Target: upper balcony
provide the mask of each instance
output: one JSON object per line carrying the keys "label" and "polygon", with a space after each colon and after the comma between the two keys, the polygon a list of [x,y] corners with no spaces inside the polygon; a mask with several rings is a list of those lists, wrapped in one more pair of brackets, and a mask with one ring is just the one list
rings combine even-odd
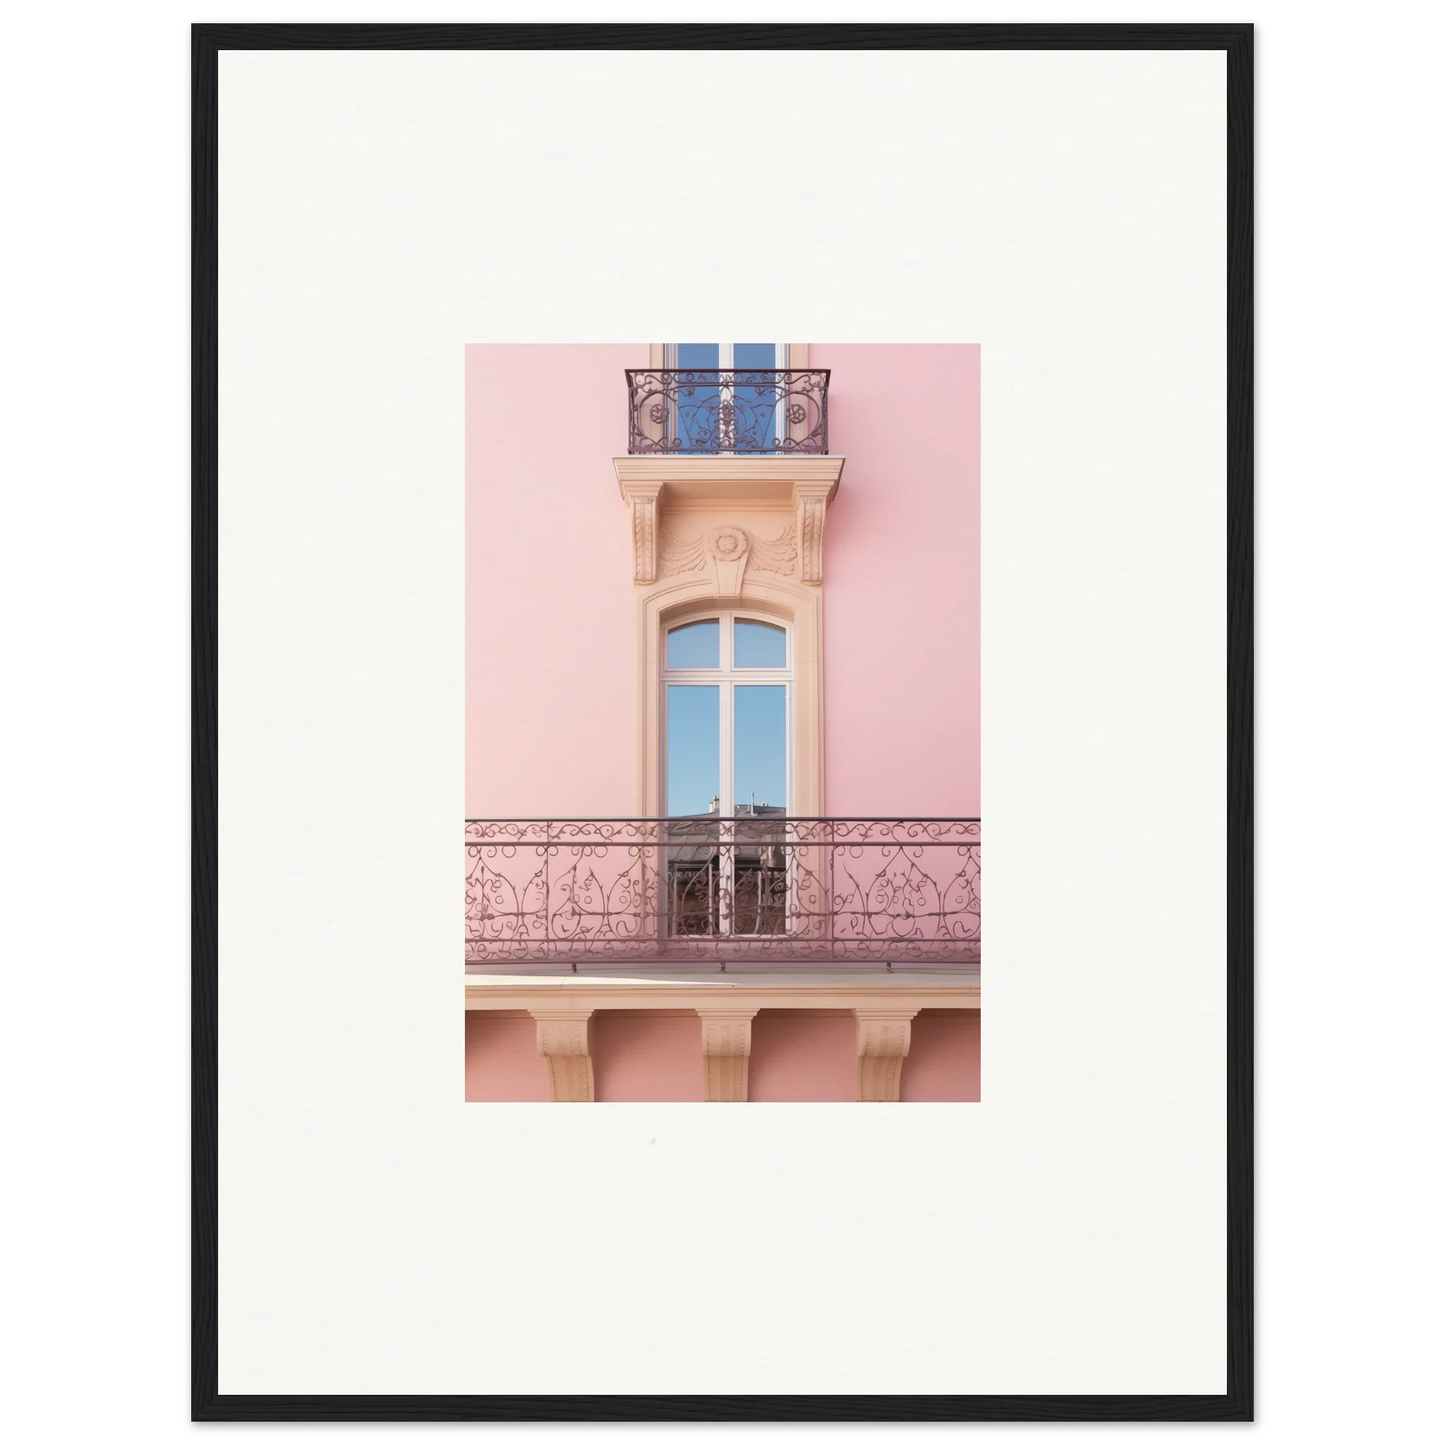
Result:
{"label": "upper balcony", "polygon": [[980,822],[976,819],[801,818],[741,808],[736,816],[611,819],[476,820],[466,822],[466,971],[580,971],[622,966],[772,969],[952,970],[980,963]]}
{"label": "upper balcony", "polygon": [[828,389],[829,369],[760,370],[756,369],[631,369],[626,372],[629,392],[629,451],[630,455],[703,456],[753,456],[824,455],[828,452]]}

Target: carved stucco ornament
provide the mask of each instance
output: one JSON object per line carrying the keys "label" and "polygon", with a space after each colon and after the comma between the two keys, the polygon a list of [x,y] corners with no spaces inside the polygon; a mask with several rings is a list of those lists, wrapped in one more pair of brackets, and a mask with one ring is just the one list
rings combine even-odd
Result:
{"label": "carved stucco ornament", "polygon": [[595,1098],[593,1065],[589,1044],[591,1008],[567,1010],[533,1010],[537,1034],[537,1050],[547,1064],[552,1100],[556,1102],[591,1102]]}
{"label": "carved stucco ornament", "polygon": [[658,574],[658,503],[662,484],[633,486],[628,495],[631,512],[634,562],[634,583],[649,584],[656,581]]}
{"label": "carved stucco ornament", "polygon": [[716,592],[719,597],[738,597],[741,593],[743,579],[751,546],[751,537],[742,527],[726,525],[713,528],[706,536],[705,543],[707,555],[712,564],[716,581]]}
{"label": "carved stucco ornament", "polygon": [[[630,456],[613,458],[620,488],[631,512],[635,583],[652,586],[662,575],[705,570],[708,563],[725,568],[731,584],[736,562],[819,586],[823,576],[823,538],[828,506],[837,488],[845,459],[837,457]],[[702,498],[705,511],[716,505],[743,518],[758,510],[753,504],[766,497],[765,511],[777,511],[780,501],[788,507],[791,521],[783,533],[767,542],[735,523],[716,526],[703,536],[669,541],[660,536],[665,514],[674,527],[673,502],[687,512]],[[730,584],[722,595],[737,595]],[[739,546],[728,552],[729,538]]]}
{"label": "carved stucco ornament", "polygon": [[791,577],[796,574],[797,550],[796,527],[790,522],[775,539],[760,538],[740,527],[730,525],[720,526],[690,539],[683,539],[670,529],[664,529],[658,548],[658,577],[684,575],[705,570],[710,563],[716,568],[742,561],[744,570]]}
{"label": "carved stucco ornament", "polygon": [[919,1010],[871,1009],[855,1008],[856,1032],[856,1096],[859,1101],[896,1101],[900,1099],[902,1064],[909,1051],[911,1040],[911,1020]]}
{"label": "carved stucco ornament", "polygon": [[748,1066],[751,1044],[751,1026],[758,1009],[697,1009],[701,1021],[704,1079],[704,1099],[710,1102],[748,1102]]}
{"label": "carved stucco ornament", "polygon": [[820,586],[823,577],[822,558],[823,533],[831,488],[826,485],[799,485],[794,488],[801,556],[801,581]]}

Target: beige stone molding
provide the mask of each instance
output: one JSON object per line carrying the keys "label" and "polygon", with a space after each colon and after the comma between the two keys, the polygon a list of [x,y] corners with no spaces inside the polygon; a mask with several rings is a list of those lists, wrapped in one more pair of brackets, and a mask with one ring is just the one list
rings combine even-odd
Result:
{"label": "beige stone molding", "polygon": [[[658,538],[663,516],[672,506],[709,507],[739,512],[785,506],[791,511],[801,565],[800,580],[815,586],[822,582],[822,539],[827,507],[836,493],[846,459],[841,456],[630,456],[613,458],[619,488],[631,511],[635,583],[647,586],[658,578]],[[705,539],[705,548],[735,530],[731,516]],[[730,585],[737,585],[747,559],[741,559]],[[735,555],[721,558],[709,551],[714,561],[734,562]],[[720,595],[737,596],[735,590]]]}
{"label": "beige stone molding", "polygon": [[921,1009],[978,1009],[980,1005],[980,969],[976,964],[945,973],[833,973],[800,969],[785,973],[700,974],[695,970],[646,970],[594,976],[567,974],[467,974],[463,981],[467,1010],[523,1011],[535,1017],[588,1015],[598,1010],[707,1010],[719,1013],[755,1012],[760,1009],[822,1009],[913,1017]]}
{"label": "beige stone molding", "polygon": [[[695,532],[699,524],[694,518],[692,528],[677,522],[661,530],[657,556],[657,580],[711,572],[719,598],[735,598],[741,595],[745,573],[752,571],[791,579],[797,572],[797,526],[789,519],[775,537],[764,537],[735,524],[716,524],[689,538],[684,533]],[[757,525],[757,518],[747,519]]]}
{"label": "beige stone molding", "polygon": [[746,570],[752,544],[751,536],[745,529],[730,524],[712,528],[704,540],[705,552],[712,566],[718,598],[735,599],[741,595],[743,577]]}
{"label": "beige stone molding", "polygon": [[594,1076],[589,1044],[589,1027],[592,1008],[583,1005],[554,1009],[533,1007],[528,1009],[536,1021],[538,1053],[547,1061],[552,1099],[558,1102],[594,1102]]}
{"label": "beige stone molding", "polygon": [[793,690],[789,708],[791,811],[800,816],[823,816],[822,616],[823,534],[827,508],[839,485],[846,458],[826,455],[746,456],[615,456],[614,471],[630,513],[636,607],[634,812],[655,817],[661,810],[661,667],[663,630],[720,605],[753,610],[791,625]]}
{"label": "beige stone molding", "polygon": [[748,1102],[748,1061],[750,1056],[752,1019],[759,1010],[755,1008],[703,1009],[697,1010],[701,1022],[705,1102]]}
{"label": "beige stone molding", "polygon": [[[825,481],[835,488],[845,467],[846,455],[807,453],[780,455],[675,454],[618,455],[613,458],[614,471],[625,496],[629,484],[658,483],[669,487],[669,496],[775,496],[782,485]],[[739,490],[751,484],[756,490]]]}
{"label": "beige stone molding", "polygon": [[639,483],[623,491],[630,507],[634,562],[634,583],[647,584],[656,581],[658,565],[658,538],[660,523],[658,505],[662,484]]}
{"label": "beige stone molding", "polygon": [[796,483],[794,489],[801,568],[801,580],[811,585],[820,585],[823,579],[822,546],[826,511],[832,492],[825,483]]}
{"label": "beige stone molding", "polygon": [[856,1022],[857,1096],[858,1101],[899,1101],[903,1058],[908,1054],[911,1040],[911,1020],[919,1010],[908,1008],[887,1008],[866,1007],[854,1009]]}
{"label": "beige stone molding", "polygon": [[825,814],[822,708],[822,590],[750,567],[743,574],[738,595],[719,597],[719,581],[710,568],[662,578],[651,587],[636,590],[635,635],[636,666],[634,812],[643,817],[657,816],[662,810],[662,705],[663,637],[666,629],[695,616],[705,616],[718,605],[746,608],[792,625],[792,812],[799,816],[813,817]]}

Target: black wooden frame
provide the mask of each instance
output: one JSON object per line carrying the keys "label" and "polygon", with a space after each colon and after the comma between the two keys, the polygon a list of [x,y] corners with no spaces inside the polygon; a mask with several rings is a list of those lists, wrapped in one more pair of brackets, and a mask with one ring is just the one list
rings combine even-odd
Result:
{"label": "black wooden frame", "polygon": [[[195,25],[192,30],[192,1419],[233,1421],[590,1420],[1249,1420],[1253,1418],[1253,26],[1225,25]],[[239,1395],[218,1394],[217,1289],[217,187],[218,52],[228,49],[1221,49],[1227,55],[1227,1391],[1220,1395]]]}

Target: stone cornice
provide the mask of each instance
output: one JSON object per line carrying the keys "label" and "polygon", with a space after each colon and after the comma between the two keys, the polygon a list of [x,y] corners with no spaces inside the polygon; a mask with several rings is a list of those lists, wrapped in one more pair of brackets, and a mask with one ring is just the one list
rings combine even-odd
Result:
{"label": "stone cornice", "polygon": [[754,482],[774,494],[780,485],[827,483],[831,493],[838,485],[847,457],[839,455],[740,456],[694,455],[630,455],[613,457],[614,470],[624,497],[630,484],[661,484],[685,491],[696,489],[704,493]]}
{"label": "stone cornice", "polygon": [[525,1010],[531,1013],[582,1013],[605,1009],[641,1010],[686,1008],[723,1013],[762,1009],[811,1009],[915,1013],[922,1009],[976,1009],[980,1007],[979,972],[975,968],[948,975],[882,975],[781,978],[777,976],[713,975],[704,978],[541,976],[464,976],[466,1008],[492,1010]]}

